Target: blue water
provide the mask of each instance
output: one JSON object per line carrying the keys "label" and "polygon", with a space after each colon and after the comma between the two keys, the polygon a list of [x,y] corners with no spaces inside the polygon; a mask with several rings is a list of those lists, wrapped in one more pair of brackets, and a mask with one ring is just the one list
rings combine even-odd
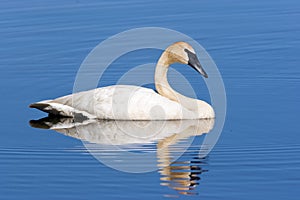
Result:
{"label": "blue water", "polygon": [[[29,0],[21,1],[10,1],[2,0],[0,4],[0,95],[1,124],[0,145],[0,199],[163,199],[173,197],[187,199],[298,199],[300,179],[299,112],[300,64],[300,12],[300,2],[295,0],[277,1],[266,0],[262,1],[168,1],[112,1],[108,2],[60,0],[48,1]],[[121,172],[101,164],[92,155],[88,153],[80,140],[49,130],[36,129],[29,126],[28,120],[44,117],[45,114],[28,108],[29,103],[72,93],[73,85],[77,71],[84,58],[98,43],[115,34],[133,28],[151,26],[170,28],[185,33],[204,46],[219,67],[226,88],[227,98],[227,117],[221,137],[212,152],[204,159],[194,158],[199,145],[196,141],[180,159],[189,162],[198,178],[192,194],[181,192],[172,186],[163,184],[161,170],[138,174]],[[100,85],[110,85],[116,82],[116,75],[120,75],[118,67],[124,64],[137,65],[156,61],[161,52],[153,50],[128,55],[113,63],[116,68],[104,78]],[[194,71],[187,68],[181,72],[187,77],[199,77]],[[203,88],[197,95],[209,101],[207,91]],[[203,87],[203,83],[193,78],[194,87]],[[153,144],[144,147],[155,152],[157,146]],[[175,154],[177,145],[170,152]],[[202,136],[197,136],[200,141]]]}

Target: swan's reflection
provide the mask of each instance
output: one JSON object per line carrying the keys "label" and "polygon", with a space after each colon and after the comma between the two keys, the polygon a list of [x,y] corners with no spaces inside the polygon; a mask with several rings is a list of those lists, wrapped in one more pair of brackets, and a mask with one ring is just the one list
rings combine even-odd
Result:
{"label": "swan's reflection", "polygon": [[[99,144],[107,148],[107,145],[114,146],[119,146],[139,144],[156,144],[156,156],[157,162],[161,176],[161,185],[168,186],[176,191],[180,194],[189,195],[198,193],[193,191],[199,183],[200,178],[199,175],[205,171],[201,167],[206,159],[201,159],[197,157],[199,149],[194,147],[186,152],[186,148],[189,147],[190,143],[186,144],[191,136],[198,136],[209,132],[213,127],[214,123],[214,119],[204,120],[187,120],[165,121],[121,121],[89,120],[81,120],[70,118],[60,118],[49,117],[38,120],[31,120],[30,125],[37,128],[51,129],[68,136],[73,137],[92,144]],[[177,158],[175,154],[180,154]],[[180,157],[181,153],[184,155]]]}

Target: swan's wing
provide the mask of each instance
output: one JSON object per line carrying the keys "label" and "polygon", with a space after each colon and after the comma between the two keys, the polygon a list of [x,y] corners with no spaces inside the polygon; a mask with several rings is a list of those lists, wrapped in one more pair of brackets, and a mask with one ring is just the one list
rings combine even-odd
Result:
{"label": "swan's wing", "polygon": [[187,110],[178,103],[170,100],[154,92],[153,90],[146,88],[134,86],[121,85],[117,85],[105,89],[105,93],[103,90],[99,90],[95,91],[94,96],[95,101],[94,108],[94,112],[96,116],[102,116],[109,119],[132,120],[160,120],[183,119],[183,113],[191,112]]}
{"label": "swan's wing", "polygon": [[58,115],[67,117],[86,118],[98,118],[94,114],[89,112],[90,108],[91,108],[93,103],[94,103],[93,96],[93,91],[95,90],[89,90],[91,91],[87,91],[73,94],[57,98],[58,99],[40,101],[40,102],[30,104],[30,106],[29,107],[38,109],[45,112],[50,114],[51,115]]}
{"label": "swan's wing", "polygon": [[39,102],[31,105],[33,107],[55,115],[60,115],[73,117],[77,115],[78,116],[90,118],[110,119],[127,120],[150,120],[182,119],[185,114],[193,115],[193,114],[178,103],[170,100],[156,93],[150,89],[136,86],[122,85],[115,85],[77,93],[61,97],[56,99]]}

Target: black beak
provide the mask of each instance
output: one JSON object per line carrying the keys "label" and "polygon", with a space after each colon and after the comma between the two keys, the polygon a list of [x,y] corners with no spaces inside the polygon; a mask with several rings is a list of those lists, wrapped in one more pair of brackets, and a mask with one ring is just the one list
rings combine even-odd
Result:
{"label": "black beak", "polygon": [[187,49],[185,49],[185,52],[187,52],[188,56],[189,59],[188,64],[189,65],[197,71],[206,78],[208,78],[208,76],[206,72],[205,72],[198,59],[195,53],[192,52]]}

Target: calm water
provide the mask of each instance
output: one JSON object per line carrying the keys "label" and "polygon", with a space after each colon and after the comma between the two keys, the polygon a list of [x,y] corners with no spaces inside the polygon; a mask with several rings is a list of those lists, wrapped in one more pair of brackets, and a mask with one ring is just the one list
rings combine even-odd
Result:
{"label": "calm water", "polygon": [[[146,1],[142,4],[137,1],[117,1],[111,2],[58,0],[50,1],[29,0],[25,1],[10,1],[2,0],[0,4],[0,94],[1,123],[0,146],[0,199],[165,199],[175,197],[186,199],[298,199],[300,180],[300,159],[299,128],[300,98],[299,94],[300,82],[299,54],[300,48],[300,2],[295,0],[279,1],[203,1],[178,2],[170,1]],[[151,151],[157,153],[157,164],[166,163],[165,167],[153,172],[136,174],[117,171],[102,164],[89,153],[81,141],[52,130],[35,129],[29,126],[29,120],[45,117],[45,114],[28,108],[28,103],[68,94],[72,92],[75,75],[81,63],[88,53],[100,42],[110,36],[129,29],[144,26],[154,26],[170,28],[185,33],[203,45],[216,62],[223,77],[226,88],[228,104],[226,122],[220,140],[208,157],[201,159],[196,155],[204,135],[198,135],[185,153],[176,162],[169,162],[185,145],[191,136],[179,138],[177,143],[171,145],[164,151],[159,150],[159,141],[142,145],[129,147],[131,151]],[[135,66],[156,61],[161,52],[154,50],[129,53],[113,63],[112,68],[100,82],[100,86],[114,84],[124,72],[120,66]],[[210,100],[202,80],[194,71],[187,68],[180,71],[191,80],[198,96],[208,101]],[[106,158],[114,161],[116,152],[103,145],[101,151]],[[147,167],[147,161],[136,167]]]}

